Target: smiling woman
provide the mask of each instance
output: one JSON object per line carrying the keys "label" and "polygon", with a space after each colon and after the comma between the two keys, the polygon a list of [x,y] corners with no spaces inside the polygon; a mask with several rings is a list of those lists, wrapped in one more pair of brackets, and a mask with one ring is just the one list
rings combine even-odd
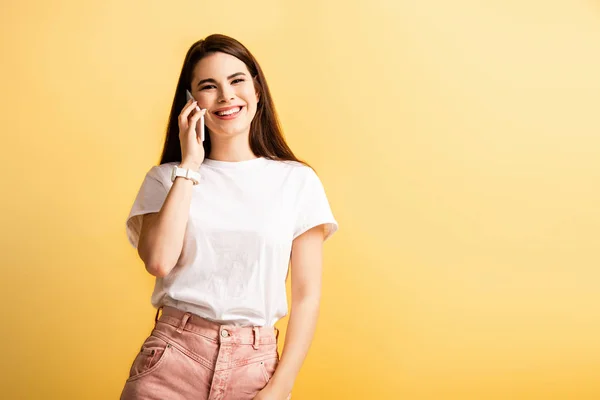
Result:
{"label": "smiling woman", "polygon": [[[194,71],[194,76],[200,79],[198,83],[192,82],[193,94],[201,108],[206,108],[209,113],[206,123],[209,131],[213,132],[216,140],[218,135],[234,135],[249,126],[256,112],[259,95],[256,89],[244,63],[233,56],[220,52],[216,52],[198,62]],[[232,120],[237,119],[235,124],[219,124],[218,120]],[[246,72],[237,72],[227,76],[225,71],[242,69]],[[217,78],[202,78],[202,76],[217,76]],[[221,103],[220,99],[229,100]],[[245,115],[240,115],[243,110]]]}
{"label": "smiling woman", "polygon": [[[126,223],[129,241],[136,248],[149,273],[157,277],[151,301],[157,310],[154,328],[133,361],[121,398],[130,399],[264,400],[289,398],[296,377],[306,356],[314,333],[320,298],[322,258],[322,245],[338,228],[321,181],[311,167],[297,159],[284,140],[266,80],[256,60],[240,42],[222,35],[212,35],[192,45],[187,54],[176,89],[160,165],[150,168],[139,190]],[[275,323],[288,313],[286,282],[290,260],[293,298],[284,348],[280,359]],[[207,134],[203,142],[197,132],[202,116]],[[186,102],[186,90],[194,97]]]}
{"label": "smiling woman", "polygon": [[[193,44],[186,55],[181,72],[171,110],[161,163],[182,161],[182,152],[179,139],[179,114],[186,104],[185,99],[186,88],[192,93],[200,108],[208,109],[205,124],[209,134],[203,144],[205,154],[210,159],[221,159],[226,158],[219,144],[232,140],[242,148],[246,148],[249,142],[249,150],[237,156],[244,159],[260,156],[272,159],[295,161],[307,165],[296,157],[285,141],[276,113],[275,108],[266,79],[259,64],[251,53],[238,41],[224,35],[215,34]],[[225,118],[219,112],[233,109],[239,107],[239,118]],[[236,122],[223,123],[232,120]]]}

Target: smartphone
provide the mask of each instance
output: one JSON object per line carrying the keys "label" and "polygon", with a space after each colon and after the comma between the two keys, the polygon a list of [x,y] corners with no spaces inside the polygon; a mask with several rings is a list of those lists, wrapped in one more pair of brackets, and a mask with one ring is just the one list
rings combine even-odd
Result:
{"label": "smartphone", "polygon": [[[205,137],[205,136],[204,115],[202,115],[199,122],[200,126],[200,132],[201,140],[204,141]],[[188,102],[190,100],[195,101],[195,99],[190,92],[186,88],[186,97]],[[199,107],[195,106],[197,111],[201,111]]]}

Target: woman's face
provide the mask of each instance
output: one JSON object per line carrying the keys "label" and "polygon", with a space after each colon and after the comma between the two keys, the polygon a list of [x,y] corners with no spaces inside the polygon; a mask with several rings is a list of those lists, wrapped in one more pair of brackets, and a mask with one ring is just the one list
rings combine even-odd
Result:
{"label": "woman's face", "polygon": [[205,116],[205,124],[210,132],[217,135],[231,136],[249,133],[250,125],[256,113],[259,96],[254,86],[252,78],[245,64],[237,58],[228,54],[217,52],[204,57],[198,62],[194,68],[191,86],[191,91],[194,97],[198,102],[198,107],[207,109]]}

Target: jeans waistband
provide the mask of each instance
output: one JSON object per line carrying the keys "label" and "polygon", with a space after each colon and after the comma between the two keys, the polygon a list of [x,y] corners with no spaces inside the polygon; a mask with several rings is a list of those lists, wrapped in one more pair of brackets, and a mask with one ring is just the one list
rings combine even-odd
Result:
{"label": "jeans waistband", "polygon": [[256,349],[261,344],[272,344],[277,343],[279,331],[276,327],[243,326],[227,325],[220,324],[209,320],[192,313],[186,312],[170,306],[161,306],[157,310],[155,321],[165,323],[176,327],[178,333],[182,333],[184,330],[198,334],[216,342],[224,344],[252,344]]}

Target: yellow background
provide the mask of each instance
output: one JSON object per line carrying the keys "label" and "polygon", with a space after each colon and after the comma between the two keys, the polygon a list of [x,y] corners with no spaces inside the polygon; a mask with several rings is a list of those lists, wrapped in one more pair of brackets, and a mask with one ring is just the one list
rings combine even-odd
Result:
{"label": "yellow background", "polygon": [[39,1],[3,2],[0,15],[2,160],[4,164],[1,207],[2,287],[0,382],[3,399],[116,399],[134,356],[153,324],[154,312],[149,303],[153,280],[125,238],[125,219],[146,171],[158,160],[171,101],[185,52],[194,41],[216,32],[231,35],[249,47],[264,68],[291,148],[315,167],[324,184],[341,230],[325,245],[323,309],[313,345],[293,391],[295,400],[318,399],[600,399],[600,136],[600,4],[596,1],[560,0],[477,1],[473,0],[239,1]]}

